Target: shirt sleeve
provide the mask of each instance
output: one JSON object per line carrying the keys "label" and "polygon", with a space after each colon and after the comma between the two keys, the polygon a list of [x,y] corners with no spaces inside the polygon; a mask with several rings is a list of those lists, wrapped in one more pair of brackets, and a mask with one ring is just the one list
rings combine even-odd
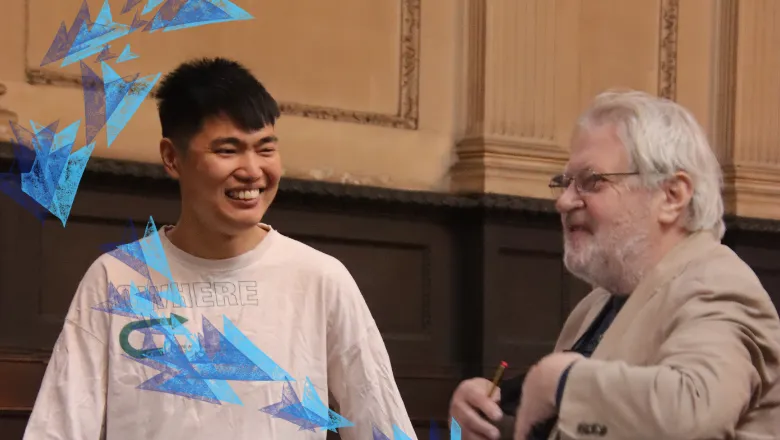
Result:
{"label": "shirt sleeve", "polygon": [[105,286],[105,272],[99,264],[93,264],[80,284],[53,350],[23,438],[25,440],[97,440],[105,438],[104,426],[106,403],[108,351],[106,345],[98,330],[107,326],[105,319],[96,312],[91,314],[89,306],[100,289]]}
{"label": "shirt sleeve", "polygon": [[345,267],[339,263],[338,268],[328,277],[326,290],[331,297],[329,301],[328,336],[328,386],[338,403],[340,414],[355,426],[339,429],[339,435],[346,440],[361,440],[374,437],[374,427],[390,438],[400,438],[393,435],[394,425],[411,439],[417,438],[398,389],[387,350],[377,326],[357,285]]}

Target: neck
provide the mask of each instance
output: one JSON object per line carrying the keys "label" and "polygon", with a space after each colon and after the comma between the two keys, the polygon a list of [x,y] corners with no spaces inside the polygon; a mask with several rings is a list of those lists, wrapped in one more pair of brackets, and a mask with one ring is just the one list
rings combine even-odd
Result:
{"label": "neck", "polygon": [[236,234],[226,234],[207,227],[201,222],[192,216],[182,215],[173,229],[168,232],[167,237],[176,247],[193,256],[205,259],[217,260],[235,257],[243,254],[255,248],[267,235],[267,231],[256,226]]}

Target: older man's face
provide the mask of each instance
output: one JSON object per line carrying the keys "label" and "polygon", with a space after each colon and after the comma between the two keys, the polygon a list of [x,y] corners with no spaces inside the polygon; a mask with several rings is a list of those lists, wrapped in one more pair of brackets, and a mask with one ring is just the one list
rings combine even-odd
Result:
{"label": "older man's face", "polygon": [[[634,280],[625,281],[625,276],[632,277],[630,264],[642,256],[654,235],[653,207],[651,193],[638,185],[638,176],[606,176],[589,191],[579,192],[576,183],[572,183],[557,200],[556,207],[561,214],[564,233],[564,261],[567,268],[575,275],[601,287],[611,290],[615,293],[631,293],[614,291],[633,285]],[[584,176],[587,169],[597,174],[606,173],[631,173],[628,155],[613,125],[603,125],[585,130],[578,130],[572,138],[570,159],[565,171],[568,175]]]}

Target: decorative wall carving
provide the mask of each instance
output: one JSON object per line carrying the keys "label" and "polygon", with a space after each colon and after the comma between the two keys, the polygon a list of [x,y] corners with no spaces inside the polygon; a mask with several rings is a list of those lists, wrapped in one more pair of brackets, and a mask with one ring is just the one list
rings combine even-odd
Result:
{"label": "decorative wall carving", "polygon": [[[317,119],[383,126],[402,129],[418,129],[419,111],[420,35],[421,0],[401,0],[401,13],[400,64],[399,107],[396,114],[388,114],[349,110],[331,107],[317,106],[293,102],[280,102],[281,111],[285,114]],[[26,70],[27,82],[34,85],[52,85],[62,87],[81,87],[81,76],[56,72],[27,65]],[[156,90],[154,88],[148,96],[154,98]]]}
{"label": "decorative wall carving", "polygon": [[679,0],[661,0],[660,24],[659,71],[658,92],[659,96],[673,100],[676,98],[677,53],[678,26],[679,6]]}
{"label": "decorative wall carving", "polygon": [[281,109],[283,113],[299,116],[336,121],[385,126],[396,128],[411,129],[417,129],[418,125],[420,51],[420,0],[402,0],[401,64],[399,107],[398,113],[390,115],[368,112],[359,112],[327,107],[321,107],[295,103],[281,103]]}

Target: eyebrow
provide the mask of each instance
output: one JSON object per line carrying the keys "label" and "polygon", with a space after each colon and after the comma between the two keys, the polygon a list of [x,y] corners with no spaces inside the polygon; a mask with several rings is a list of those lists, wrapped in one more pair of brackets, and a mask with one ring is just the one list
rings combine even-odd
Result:
{"label": "eyebrow", "polygon": [[[229,144],[238,147],[245,147],[247,144],[242,140],[236,137],[220,137],[211,141],[210,146],[215,149],[218,145]],[[274,135],[269,135],[271,136],[266,136],[257,141],[254,146],[261,146],[269,143],[273,143],[278,142],[278,138]]]}

